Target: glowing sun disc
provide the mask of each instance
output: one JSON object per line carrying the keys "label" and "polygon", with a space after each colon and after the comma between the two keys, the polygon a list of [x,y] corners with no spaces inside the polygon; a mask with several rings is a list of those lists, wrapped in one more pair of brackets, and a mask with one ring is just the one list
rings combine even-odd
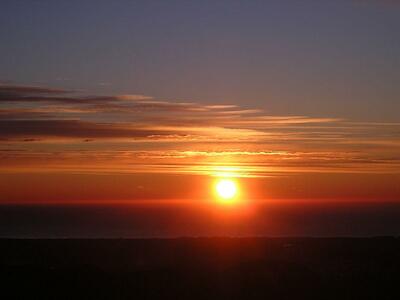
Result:
{"label": "glowing sun disc", "polygon": [[238,189],[235,182],[233,180],[227,179],[220,179],[216,184],[215,188],[217,195],[221,198],[225,200],[229,200],[232,199],[237,195]]}

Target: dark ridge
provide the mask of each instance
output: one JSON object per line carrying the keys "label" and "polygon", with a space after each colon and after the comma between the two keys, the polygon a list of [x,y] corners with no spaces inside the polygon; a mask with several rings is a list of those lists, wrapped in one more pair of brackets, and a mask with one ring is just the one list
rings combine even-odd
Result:
{"label": "dark ridge", "polygon": [[234,299],[396,299],[400,294],[396,288],[400,266],[400,239],[392,237],[354,238],[232,238],[216,237],[212,238],[140,239],[0,239],[0,270],[3,295],[8,295],[3,299],[26,299],[30,298],[51,299]]}

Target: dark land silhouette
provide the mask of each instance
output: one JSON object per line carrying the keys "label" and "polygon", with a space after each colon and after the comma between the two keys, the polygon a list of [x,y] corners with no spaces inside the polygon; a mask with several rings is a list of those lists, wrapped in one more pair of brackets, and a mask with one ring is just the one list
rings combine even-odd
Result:
{"label": "dark land silhouette", "polygon": [[0,239],[0,268],[3,299],[399,299],[400,259],[400,239],[392,237],[374,238],[198,238],[150,239]]}

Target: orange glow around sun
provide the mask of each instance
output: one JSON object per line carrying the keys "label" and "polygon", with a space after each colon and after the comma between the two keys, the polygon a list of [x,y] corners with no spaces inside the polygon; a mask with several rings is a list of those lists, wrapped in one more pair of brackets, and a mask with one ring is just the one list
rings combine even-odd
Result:
{"label": "orange glow around sun", "polygon": [[239,188],[237,183],[232,179],[227,179],[223,178],[225,179],[218,179],[216,182],[214,187],[216,196],[219,203],[228,204],[236,203],[238,199],[239,193]]}

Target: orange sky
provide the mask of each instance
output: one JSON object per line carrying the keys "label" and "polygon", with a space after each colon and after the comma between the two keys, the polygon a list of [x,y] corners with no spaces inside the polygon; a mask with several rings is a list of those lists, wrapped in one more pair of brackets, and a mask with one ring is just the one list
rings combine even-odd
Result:
{"label": "orange sky", "polygon": [[399,200],[400,158],[399,123],[387,122],[357,122],[343,118],[271,115],[254,107],[243,107],[233,104],[200,104],[188,101],[164,100],[141,95],[85,95],[71,91],[37,87],[0,85],[0,155],[2,163],[0,169],[1,203],[25,202],[128,201],[152,199],[199,201],[210,198],[212,177],[238,177],[247,198],[258,201],[280,199],[334,199],[338,201],[361,200],[388,201]]}

